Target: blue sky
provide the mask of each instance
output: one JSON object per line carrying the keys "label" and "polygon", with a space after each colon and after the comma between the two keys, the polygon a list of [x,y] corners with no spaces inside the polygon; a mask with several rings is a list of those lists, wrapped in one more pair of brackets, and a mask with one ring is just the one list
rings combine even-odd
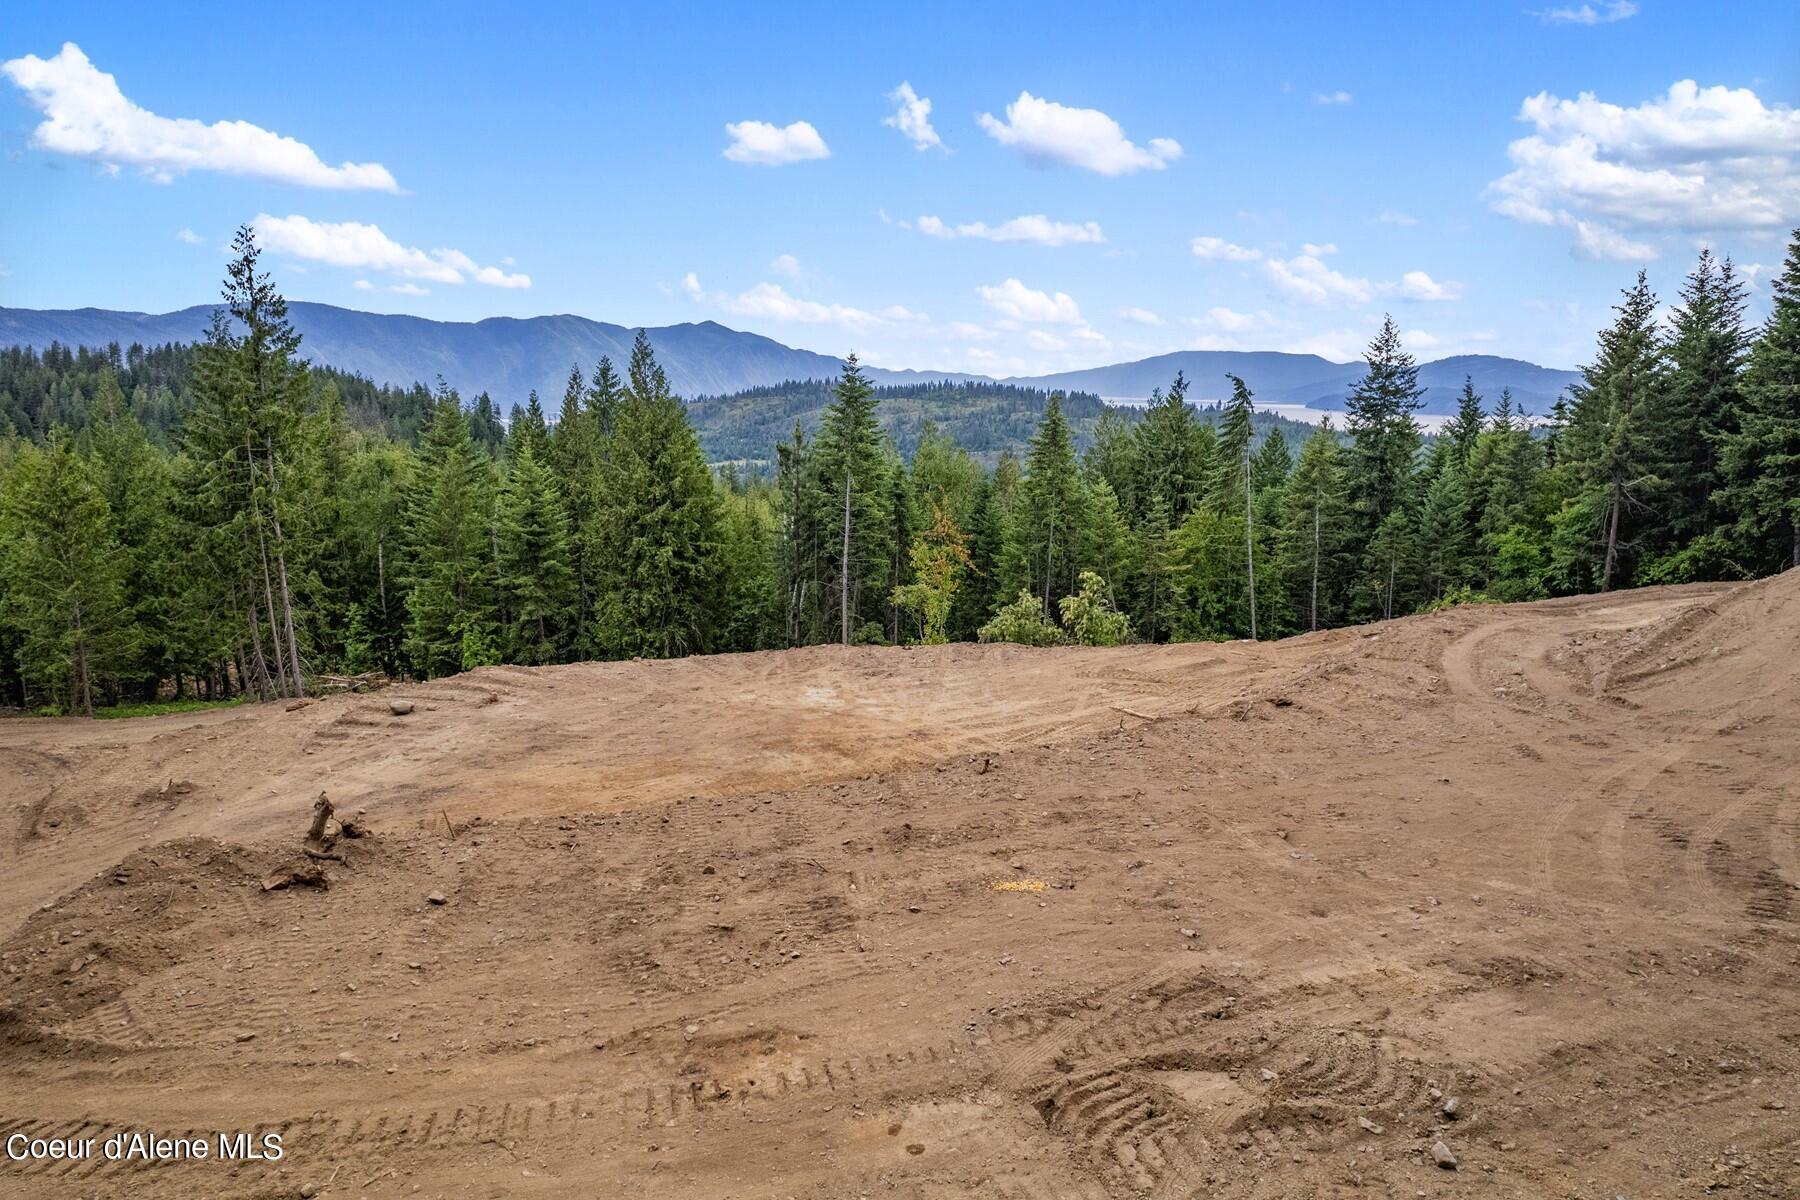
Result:
{"label": "blue sky", "polygon": [[205,6],[23,4],[0,23],[0,305],[167,310],[213,300],[232,228],[256,219],[289,297],[452,320],[567,312],[638,326],[707,319],[882,365],[1035,374],[1187,348],[1288,349],[1351,359],[1390,310],[1422,359],[1476,351],[1573,366],[1639,264],[1666,297],[1706,243],[1766,281],[1800,208],[1800,7],[1787,2],[1677,5],[1656,0],[1475,4],[1076,6],[654,6],[540,5],[496,19],[492,6],[260,5],[223,20]]}

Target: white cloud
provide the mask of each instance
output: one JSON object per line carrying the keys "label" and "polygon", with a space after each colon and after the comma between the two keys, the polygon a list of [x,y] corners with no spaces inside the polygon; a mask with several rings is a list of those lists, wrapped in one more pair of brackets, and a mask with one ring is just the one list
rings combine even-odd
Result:
{"label": "white cloud", "polygon": [[1359,304],[1368,302],[1375,295],[1375,288],[1368,279],[1347,276],[1329,267],[1322,259],[1321,254],[1334,252],[1336,247],[1306,245],[1302,254],[1286,259],[1271,257],[1266,260],[1265,267],[1271,279],[1280,289],[1301,300],[1315,304],[1342,301]]}
{"label": "white cloud", "polygon": [[774,166],[830,157],[830,150],[815,128],[807,121],[797,121],[784,127],[778,127],[768,122],[749,120],[727,124],[724,128],[733,141],[722,153],[730,161],[750,165]]}
{"label": "white cloud", "polygon": [[776,274],[792,279],[796,279],[802,274],[802,268],[798,259],[794,255],[785,253],[778,256],[769,263],[769,270]]}
{"label": "white cloud", "polygon": [[883,119],[883,124],[896,129],[909,139],[917,150],[923,151],[933,148],[943,148],[943,143],[930,122],[932,103],[929,99],[918,96],[909,83],[904,81],[887,97],[899,105],[895,113]]}
{"label": "white cloud", "polygon": [[786,323],[835,325],[854,331],[865,331],[878,328],[917,325],[929,321],[929,316],[895,305],[872,311],[834,303],[827,304],[795,296],[778,284],[764,281],[741,293],[707,292],[695,273],[690,271],[682,278],[682,290],[693,301],[710,305],[733,315],[764,319]]}
{"label": "white cloud", "polygon": [[1658,248],[1648,243],[1631,239],[1607,225],[1575,219],[1563,213],[1564,220],[1558,222],[1576,230],[1577,240],[1574,251],[1583,257],[1601,261],[1646,262],[1661,257]]}
{"label": "white cloud", "polygon": [[1023,322],[1076,325],[1085,324],[1075,299],[1062,292],[1050,293],[1029,288],[1016,278],[1008,278],[1002,284],[979,286],[976,290],[981,299],[992,308],[1006,316]]}
{"label": "white cloud", "polygon": [[980,221],[951,226],[934,216],[921,216],[915,224],[919,232],[935,237],[948,239],[971,238],[1002,242],[1024,242],[1053,247],[1069,244],[1100,244],[1108,241],[1097,222],[1074,223],[1053,221],[1041,213],[1014,217],[994,227]]}
{"label": "white cloud", "polygon": [[1614,230],[1707,232],[1725,230],[1780,230],[1800,220],[1800,112],[1781,104],[1767,105],[1749,88],[1707,87],[1686,79],[1671,86],[1666,95],[1629,108],[1603,102],[1590,92],[1568,101],[1544,92],[1524,100],[1518,117],[1536,131],[1509,144],[1513,170],[1488,186],[1492,209],[1520,221],[1575,229],[1581,253],[1594,253]]}
{"label": "white cloud", "polygon": [[263,213],[252,220],[260,245],[273,253],[334,266],[387,273],[409,279],[448,284],[463,284],[468,276],[485,285],[507,288],[529,288],[532,280],[525,274],[510,274],[494,267],[481,267],[460,250],[446,249],[423,250],[398,244],[374,224],[316,222],[303,216],[276,217]]}
{"label": "white cloud", "polygon": [[1262,256],[1260,251],[1237,245],[1214,236],[1201,236],[1193,238],[1191,244],[1192,253],[1197,257],[1204,259],[1246,262],[1259,260]]}
{"label": "white cloud", "polygon": [[1336,91],[1315,93],[1315,102],[1320,105],[1331,106],[1346,106],[1351,104],[1354,98],[1351,92],[1341,90]]}
{"label": "white cloud", "polygon": [[356,290],[371,291],[375,289],[375,285],[370,281],[366,279],[356,279],[352,285]]}
{"label": "white cloud", "polygon": [[1338,246],[1334,243],[1315,244],[1305,242],[1302,246],[1302,254],[1309,256],[1323,257],[1338,253]]}
{"label": "white cloud", "polygon": [[1611,23],[1627,19],[1637,14],[1638,6],[1631,0],[1610,0],[1597,9],[1591,4],[1584,3],[1578,6],[1555,8],[1533,12],[1545,24],[1571,24],[1589,26]]}
{"label": "white cloud", "polygon": [[1160,170],[1182,157],[1182,147],[1173,139],[1153,138],[1143,148],[1130,141],[1116,121],[1100,110],[1069,107],[1021,91],[1018,99],[1007,105],[1005,122],[986,112],[977,117],[979,126],[1001,144],[1017,148],[1030,159],[1080,167],[1109,177],[1145,170]]}
{"label": "white cloud", "polygon": [[209,125],[195,119],[162,117],[125,99],[114,77],[97,70],[74,42],[68,42],[48,61],[29,54],[0,64],[0,69],[25,93],[30,103],[47,117],[33,132],[33,144],[53,152],[95,160],[115,172],[122,166],[138,167],[162,183],[191,170],[207,170],[314,188],[399,191],[392,173],[378,163],[325,164],[308,145],[243,121],[219,121]]}
{"label": "white cloud", "polygon": [[431,294],[428,289],[413,283],[403,283],[390,286],[388,290],[396,294],[415,296],[422,296]]}
{"label": "white cloud", "polygon": [[1384,210],[1377,219],[1383,223],[1406,227],[1418,225],[1418,219],[1406,213],[1392,210]]}
{"label": "white cloud", "polygon": [[1135,324],[1150,327],[1161,327],[1166,323],[1161,316],[1153,311],[1142,308],[1128,306],[1117,310],[1116,314],[1119,319]]}
{"label": "white cloud", "polygon": [[1229,333],[1242,333],[1267,327],[1273,322],[1267,312],[1241,313],[1224,306],[1217,306],[1209,309],[1205,315],[1193,323],[1203,328]]}
{"label": "white cloud", "polygon": [[203,243],[204,239],[190,228],[184,227],[176,233],[176,239],[188,245],[198,245]]}
{"label": "white cloud", "polygon": [[1398,285],[1393,289],[1395,294],[1404,299],[1432,302],[1450,301],[1459,298],[1462,292],[1462,284],[1452,282],[1438,282],[1421,269],[1404,272]]}

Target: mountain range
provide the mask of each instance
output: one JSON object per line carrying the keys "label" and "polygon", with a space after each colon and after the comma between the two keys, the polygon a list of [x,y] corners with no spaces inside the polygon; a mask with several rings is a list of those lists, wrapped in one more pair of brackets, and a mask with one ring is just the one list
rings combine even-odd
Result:
{"label": "mountain range", "polygon": [[[442,378],[468,398],[484,391],[507,407],[534,389],[553,412],[573,364],[589,372],[603,354],[623,369],[636,329],[570,315],[446,322],[404,315],[376,314],[309,302],[290,302],[290,317],[303,338],[303,354],[317,362],[400,386]],[[1180,351],[1131,362],[1042,376],[1008,378],[997,382],[1055,390],[1091,392],[1113,402],[1140,403],[1183,371],[1192,383],[1189,396],[1198,403],[1225,398],[1227,372],[1244,377],[1261,403],[1339,409],[1347,391],[1364,370],[1360,362],[1336,363],[1320,356],[1277,352]],[[842,360],[706,321],[647,329],[673,389],[683,397],[716,396],[786,381],[836,376]],[[0,344],[42,349],[53,343],[92,347],[198,341],[210,323],[212,306],[195,306],[162,315],[97,309],[39,310],[0,307]],[[1466,375],[1490,402],[1507,386],[1527,410],[1541,415],[1579,375],[1510,358],[1469,354],[1426,363],[1420,369],[1425,413],[1450,413]],[[987,381],[989,377],[952,372],[871,368],[867,372],[876,383],[895,385],[941,381]]]}

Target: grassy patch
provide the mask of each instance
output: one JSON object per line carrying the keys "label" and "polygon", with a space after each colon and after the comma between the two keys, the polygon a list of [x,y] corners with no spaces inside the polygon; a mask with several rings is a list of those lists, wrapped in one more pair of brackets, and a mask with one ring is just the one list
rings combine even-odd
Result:
{"label": "grassy patch", "polygon": [[95,717],[99,719],[119,719],[198,711],[236,706],[244,702],[242,696],[228,699],[212,701],[187,699],[142,703],[132,703],[96,708]]}

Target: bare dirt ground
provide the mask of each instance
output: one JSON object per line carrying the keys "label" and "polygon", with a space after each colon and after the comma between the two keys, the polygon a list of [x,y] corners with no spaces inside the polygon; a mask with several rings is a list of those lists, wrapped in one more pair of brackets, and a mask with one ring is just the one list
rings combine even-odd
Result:
{"label": "bare dirt ground", "polygon": [[[786,1198],[1625,1197],[1800,1196],[1800,575],[1750,585],[1666,589],[1438,614],[1269,644],[1040,651],[1009,647],[803,651],[665,662],[490,670],[370,696],[123,722],[12,721],[0,734],[0,1135],[281,1131],[280,1163],[11,1163],[0,1157],[0,1194],[10,1197],[465,1196]],[[372,827],[320,890],[260,891],[262,877],[293,860],[319,791]]]}

